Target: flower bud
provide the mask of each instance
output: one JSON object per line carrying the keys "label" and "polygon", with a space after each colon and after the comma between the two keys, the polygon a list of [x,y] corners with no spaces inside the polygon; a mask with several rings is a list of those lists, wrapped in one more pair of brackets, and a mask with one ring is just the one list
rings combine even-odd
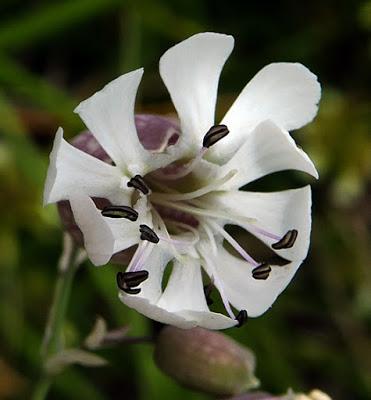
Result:
{"label": "flower bud", "polygon": [[227,396],[239,394],[257,386],[259,382],[254,375],[255,365],[255,357],[251,351],[230,338],[220,333],[199,328],[185,330],[174,327],[167,326],[160,333],[157,340],[154,357],[159,368],[164,372],[185,386],[219,396]]}
{"label": "flower bud", "polygon": [[325,393],[317,389],[313,389],[309,394],[310,399],[313,400],[331,400],[330,396],[329,396]]}
{"label": "flower bud", "polygon": [[283,400],[282,397],[277,397],[265,392],[255,392],[253,393],[248,393],[235,397],[227,399],[228,400]]}
{"label": "flower bud", "polygon": [[302,393],[293,393],[283,397],[282,400],[331,400],[331,398],[325,393],[317,389],[313,389],[310,393],[306,394]]}
{"label": "flower bud", "polygon": [[[175,120],[171,118],[161,116],[146,114],[139,114],[134,117],[139,139],[144,148],[153,152],[159,152],[164,151],[167,147],[175,144],[179,138],[179,126]],[[92,134],[88,131],[84,131],[78,135],[72,140],[71,144],[80,150],[107,163],[112,163],[111,159]],[[68,231],[77,244],[83,246],[83,236],[81,231],[75,222],[71,208],[68,201],[60,201],[58,204],[58,211],[65,230]],[[130,260],[134,252],[134,249],[128,249],[114,255],[112,261],[122,264],[127,264]],[[93,198],[98,208],[102,208],[110,204],[107,199],[101,199]]]}
{"label": "flower bud", "polygon": [[327,394],[317,389],[312,390],[309,394],[299,393],[294,393],[290,388],[285,395],[273,395],[268,393],[262,392],[247,393],[242,395],[227,399],[225,400],[333,400]]}

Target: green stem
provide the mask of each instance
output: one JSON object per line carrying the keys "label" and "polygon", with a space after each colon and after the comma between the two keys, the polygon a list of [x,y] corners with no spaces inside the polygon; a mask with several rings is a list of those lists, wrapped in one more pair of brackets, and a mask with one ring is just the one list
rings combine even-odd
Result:
{"label": "green stem", "polygon": [[42,375],[35,388],[32,399],[35,400],[45,400],[52,382],[53,377],[46,371],[45,366],[48,359],[53,355],[59,352],[63,347],[63,337],[62,332],[73,281],[75,273],[79,264],[79,257],[77,247],[69,236],[65,236],[64,244],[64,248],[60,259],[58,271],[59,271],[54,293],[53,301],[51,306],[45,331],[42,346],[41,353],[43,365]]}
{"label": "green stem", "polygon": [[51,385],[51,379],[45,376],[41,377],[36,386],[32,397],[32,400],[44,400],[46,397],[48,393],[49,389]]}

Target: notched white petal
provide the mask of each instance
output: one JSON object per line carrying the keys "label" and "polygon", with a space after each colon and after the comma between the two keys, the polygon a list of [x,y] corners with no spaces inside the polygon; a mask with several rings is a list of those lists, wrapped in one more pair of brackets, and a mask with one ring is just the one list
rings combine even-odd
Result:
{"label": "notched white petal", "polygon": [[148,202],[147,197],[143,197],[139,198],[137,202],[133,208],[138,214],[138,219],[135,221],[130,221],[126,219],[122,218],[120,219],[104,218],[104,222],[109,226],[111,230],[115,240],[114,249],[114,253],[117,253],[126,249],[140,242],[141,242],[139,229],[141,224],[144,224],[148,226],[152,226],[152,218],[148,206]]}
{"label": "notched white petal", "polygon": [[127,295],[120,291],[119,296],[120,300],[129,307],[132,308],[151,319],[155,320],[162,323],[172,325],[185,329],[195,327],[185,319],[173,312],[169,312],[162,308],[157,306],[156,304],[152,304],[149,300],[138,295]]}
{"label": "notched white petal", "polygon": [[[85,248],[90,259],[94,265],[103,265],[107,263],[115,253],[126,249],[136,244],[140,241],[140,236],[139,227],[140,223],[149,221],[148,215],[144,213],[141,214],[137,221],[133,222],[125,219],[114,219],[107,217],[103,217],[100,210],[96,207],[92,199],[86,195],[80,194],[70,198],[71,208],[76,222],[83,234]],[[142,205],[138,204],[137,210],[141,210]]]}
{"label": "notched white petal", "polygon": [[207,329],[217,330],[230,328],[237,325],[237,321],[236,321],[221,314],[212,312],[203,312],[187,310],[181,311],[169,311],[150,302],[149,300],[138,295],[128,295],[121,292],[119,295],[120,300],[129,307],[134,309],[147,317],[162,323],[172,325],[184,329],[190,329],[198,326]]}
{"label": "notched white petal", "polygon": [[[301,261],[305,259],[308,251],[310,241],[311,221],[311,190],[310,185],[302,188],[275,192],[260,193],[256,192],[228,191],[228,192],[211,194],[205,199],[211,209],[223,209],[230,219],[224,221],[226,223],[239,225],[260,239],[269,247],[278,240],[267,237],[264,231],[281,237],[289,230],[296,229],[298,233],[294,246],[287,249],[275,250],[277,254],[289,260]],[[251,212],[252,209],[255,219],[252,223],[248,222],[246,218]]]}
{"label": "notched white petal", "polygon": [[136,95],[143,73],[142,68],[123,75],[111,82],[102,89],[86,100],[80,103],[75,110],[105,150],[116,164],[118,166],[125,171],[132,169],[131,173],[143,173],[146,169],[146,163],[149,157],[149,153],[144,149],[139,140],[135,126],[134,113],[134,108]]}
{"label": "notched white petal", "polygon": [[92,263],[97,266],[106,264],[110,259],[114,252],[115,239],[113,233],[108,224],[107,224],[92,200],[88,196],[82,195],[74,195],[70,200],[71,208],[76,222],[83,234],[84,240],[84,246]]}
{"label": "notched white petal", "polygon": [[195,326],[199,326],[206,329],[215,330],[221,330],[233,327],[238,325],[238,321],[219,313],[208,311],[209,312],[191,311],[185,311],[178,314],[195,324]]}
{"label": "notched white petal", "polygon": [[63,139],[63,131],[60,127],[56,134],[52,151],[50,155],[50,161],[44,191],[44,204],[48,204],[63,200],[67,200],[72,196],[78,195],[82,192],[91,197],[103,197],[112,200],[117,200],[124,201],[127,197],[129,192],[128,188],[120,189],[121,172],[116,168],[75,148]]}
{"label": "notched white petal", "polygon": [[203,289],[200,264],[198,260],[189,258],[184,258],[184,263],[180,264],[177,260],[174,263],[173,269],[166,288],[157,305],[169,311],[193,310],[196,311],[208,311]]}
{"label": "notched white petal", "polygon": [[268,119],[272,120],[281,128],[287,130],[297,129],[312,121],[317,113],[321,92],[321,88],[316,76],[300,63],[272,63],[263,68],[245,87],[227,113],[222,122],[228,126],[230,133],[223,141],[223,145],[210,150],[214,159],[227,160],[233,154],[247,135],[261,122]]}
{"label": "notched white petal", "polygon": [[234,40],[232,36],[210,32],[197,34],[183,41],[169,49],[160,59],[160,74],[170,94],[181,123],[183,139],[197,148],[201,146],[203,137],[214,123],[214,117],[218,83],[221,71],[234,46]]}
{"label": "notched white petal", "polygon": [[221,169],[220,174],[224,174],[230,170],[237,170],[236,175],[222,186],[222,190],[231,190],[236,189],[248,183],[258,179],[268,174],[285,170],[296,170],[306,172],[318,179],[318,174],[313,163],[305,152],[298,147],[288,132],[278,127],[274,122],[268,120],[259,124],[246,138],[243,144],[234,155]]}
{"label": "notched white petal", "polygon": [[221,245],[218,248],[218,253],[214,256],[207,247],[203,250],[206,257],[211,257],[215,265],[218,279],[222,282],[224,294],[230,303],[237,309],[242,309],[246,310],[249,317],[258,317],[270,308],[278,296],[286,287],[291,280],[302,261],[295,261],[285,266],[274,266],[267,280],[257,280],[252,277],[252,267],[244,261],[232,255]]}
{"label": "notched white petal", "polygon": [[[197,261],[188,258],[186,263],[181,264],[175,260],[172,273],[165,291],[162,293],[161,285],[164,269],[171,256],[171,250],[167,250],[160,259],[155,253],[151,255],[145,268],[149,271],[149,277],[141,286],[141,292],[137,295],[129,295],[121,291],[119,295],[122,302],[150,318],[166,324],[170,324],[185,329],[191,328],[199,326],[209,329],[225,329],[237,325],[236,321],[223,315],[209,311],[204,295],[200,267]],[[156,246],[153,251],[161,252],[160,248]]]}

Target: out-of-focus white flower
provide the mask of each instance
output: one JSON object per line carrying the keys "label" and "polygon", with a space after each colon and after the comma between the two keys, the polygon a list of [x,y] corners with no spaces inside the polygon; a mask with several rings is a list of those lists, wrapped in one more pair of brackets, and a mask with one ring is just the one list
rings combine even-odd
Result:
{"label": "out-of-focus white flower", "polygon": [[[256,317],[265,312],[289,283],[308,252],[311,224],[311,187],[278,192],[264,193],[238,191],[242,186],[273,172],[291,169],[303,171],[317,178],[316,169],[307,155],[297,146],[287,131],[299,128],[314,119],[320,97],[320,86],[315,75],[302,65],[295,63],[274,63],[263,68],[245,87],[219,125],[215,125],[214,117],[219,75],[235,43],[232,36],[214,33],[200,33],[167,50],[160,60],[160,74],[168,89],[180,119],[181,133],[174,143],[165,134],[158,151],[147,151],[139,141],[134,121],[134,106],[137,89],[143,73],[140,69],[121,76],[78,106],[76,111],[113,161],[111,165],[95,158],[73,147],[63,139],[62,128],[58,130],[51,156],[44,196],[45,204],[69,199],[77,223],[84,235],[85,248],[94,265],[106,264],[113,254],[135,245],[137,249],[125,273],[119,273],[120,300],[152,319],[184,328],[199,326],[211,329],[222,329],[243,323],[247,316]],[[288,262],[283,267],[256,260],[224,229],[226,224],[238,225],[253,234]],[[210,311],[204,289],[202,268],[219,292],[228,316]],[[112,205],[100,211],[91,198],[107,198]],[[164,289],[164,270],[171,261],[173,270]],[[241,257],[231,254],[224,246],[227,241]]]}

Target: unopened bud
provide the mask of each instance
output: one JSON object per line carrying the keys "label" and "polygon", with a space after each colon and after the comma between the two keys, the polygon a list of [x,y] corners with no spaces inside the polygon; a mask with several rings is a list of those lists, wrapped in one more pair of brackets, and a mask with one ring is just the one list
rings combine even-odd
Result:
{"label": "unopened bud", "polygon": [[317,389],[313,390],[309,393],[310,400],[331,400],[331,397],[325,393]]}
{"label": "unopened bud", "polygon": [[247,393],[242,395],[227,399],[225,400],[282,400],[282,398],[280,397],[274,396],[268,393],[264,392],[255,392],[253,393]]}
{"label": "unopened bud", "polygon": [[331,398],[325,393],[317,389],[313,390],[308,394],[300,393],[294,393],[287,395],[282,398],[282,400],[331,400]]}
{"label": "unopened bud", "polygon": [[230,338],[220,333],[199,328],[185,330],[173,327],[167,326],[160,333],[157,339],[154,356],[157,364],[160,369],[185,386],[219,396],[229,396],[239,394],[258,386],[259,382],[254,375],[255,365],[255,357],[251,351]]}
{"label": "unopened bud", "polygon": [[294,393],[290,388],[285,395],[273,395],[268,393],[260,392],[247,393],[240,396],[233,397],[225,400],[333,400],[327,394],[317,389],[313,390],[308,394],[300,393]]}

